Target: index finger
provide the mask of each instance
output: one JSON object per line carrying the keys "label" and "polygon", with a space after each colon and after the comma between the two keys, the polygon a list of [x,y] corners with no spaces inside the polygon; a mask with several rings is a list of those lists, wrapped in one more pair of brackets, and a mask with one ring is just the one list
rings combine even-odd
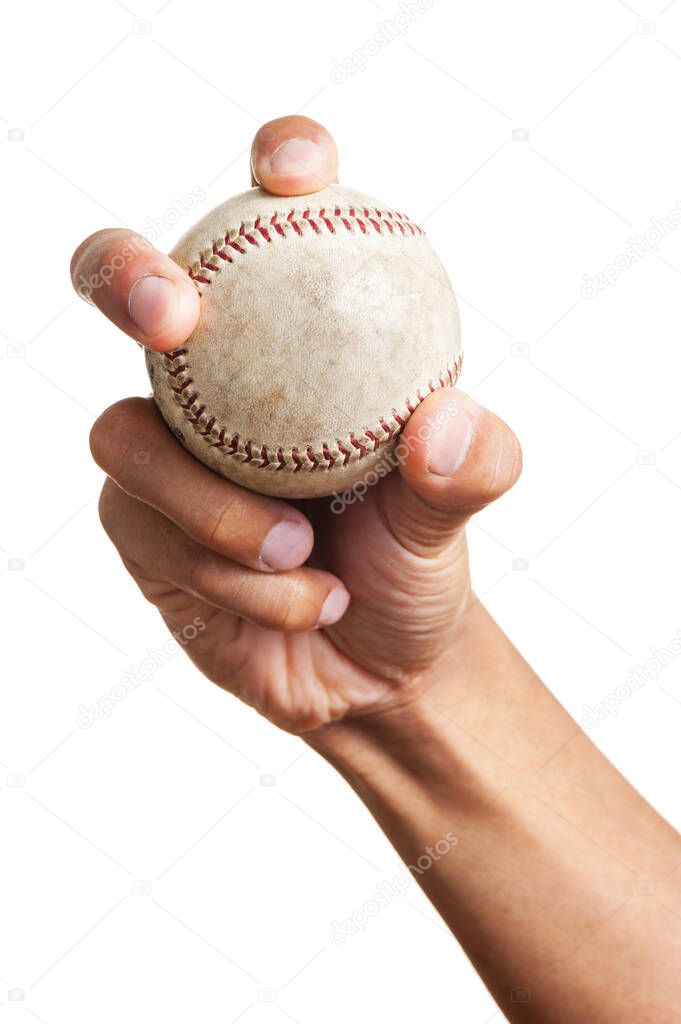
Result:
{"label": "index finger", "polygon": [[84,299],[96,306],[123,331],[148,348],[159,351],[168,351],[182,344],[192,333],[198,321],[200,301],[198,291],[186,272],[169,257],[154,249],[145,238],[129,230],[116,228],[102,230],[90,236],[76,249],[71,262],[71,279],[76,292]]}

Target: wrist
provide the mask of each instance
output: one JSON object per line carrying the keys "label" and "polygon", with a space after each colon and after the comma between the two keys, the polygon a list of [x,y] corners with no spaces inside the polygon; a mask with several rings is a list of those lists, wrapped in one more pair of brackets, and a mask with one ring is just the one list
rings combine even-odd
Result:
{"label": "wrist", "polygon": [[377,805],[395,815],[401,815],[400,805],[413,800],[466,821],[520,775],[529,776],[551,755],[580,730],[550,694],[479,601],[463,617],[454,642],[423,677],[414,697],[385,709],[349,718],[306,735],[307,742],[342,774],[372,809]]}
{"label": "wrist", "polygon": [[509,764],[484,742],[485,723],[479,719],[497,705],[501,709],[503,691],[511,674],[531,671],[479,601],[462,618],[455,641],[419,680],[409,697],[381,709],[343,719],[306,735],[305,740],[340,772],[369,804],[376,798],[392,807],[396,793],[400,802],[410,799],[424,801],[434,806],[446,803],[449,809],[459,805],[463,811],[491,798],[510,771]]}

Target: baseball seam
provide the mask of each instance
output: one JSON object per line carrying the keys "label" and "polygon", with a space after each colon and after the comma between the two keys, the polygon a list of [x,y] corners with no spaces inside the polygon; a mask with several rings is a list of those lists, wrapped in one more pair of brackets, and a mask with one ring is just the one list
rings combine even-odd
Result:
{"label": "baseball seam", "polygon": [[234,262],[234,254],[245,255],[249,247],[272,243],[275,237],[302,236],[310,231],[318,235],[324,232],[334,234],[341,228],[351,233],[359,232],[365,236],[372,231],[380,235],[386,234],[399,237],[425,235],[425,231],[404,214],[394,211],[363,207],[360,214],[356,206],[334,208],[322,207],[315,211],[308,207],[298,211],[292,209],[286,215],[277,211],[270,218],[259,216],[252,221],[242,222],[238,228],[228,230],[207,249],[202,252],[192,266],[188,267],[188,273],[197,286],[210,284],[214,277],[222,268],[216,259],[226,263]]}
{"label": "baseball seam", "polygon": [[[286,448],[280,445],[266,445],[244,438],[221,425],[201,401],[200,392],[192,387],[194,381],[187,361],[188,349],[181,347],[163,354],[163,364],[170,389],[185,418],[195,431],[209,446],[254,468],[299,471],[331,470],[357,462],[395,440],[403,430],[409,417],[429,393],[455,384],[460,374],[462,359],[460,354],[440,372],[436,380],[417,390],[414,398],[407,398],[401,411],[394,408],[388,416],[380,417],[372,429],[365,427],[344,439]],[[409,237],[426,234],[405,215],[395,211],[366,208],[333,206],[320,208],[314,212],[309,208],[299,211],[293,209],[286,215],[276,212],[268,219],[258,216],[255,220],[242,222],[238,229],[229,230],[200,255],[188,272],[200,293],[202,285],[209,285],[222,268],[218,260],[231,265],[235,254],[245,256],[249,247],[272,243],[277,236],[284,239],[311,232],[317,235],[327,232],[334,235],[339,229],[364,235],[374,233]]]}
{"label": "baseball seam", "polygon": [[[414,400],[408,398],[402,411],[392,410],[391,414],[380,418],[373,429],[366,428],[351,434],[345,440],[335,439],[334,443],[323,442],[317,446],[301,445],[287,449],[279,445],[266,445],[244,439],[239,435],[216,423],[216,417],[211,415],[201,403],[199,392],[192,389],[193,379],[184,358],[188,351],[185,347],[164,353],[164,365],[171,390],[185,417],[194,430],[211,447],[218,449],[224,454],[256,468],[297,471],[331,470],[359,461],[397,438],[404,428],[409,417],[426,396],[419,387]],[[461,372],[462,354],[441,372],[436,381],[428,381],[427,394],[455,384]]]}

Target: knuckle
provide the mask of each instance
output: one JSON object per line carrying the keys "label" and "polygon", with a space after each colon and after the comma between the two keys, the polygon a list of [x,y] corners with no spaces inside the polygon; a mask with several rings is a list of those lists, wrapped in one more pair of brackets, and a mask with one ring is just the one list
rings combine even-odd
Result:
{"label": "knuckle", "polygon": [[257,605],[252,596],[253,582],[246,572],[242,572],[226,559],[207,548],[203,548],[198,553],[189,571],[189,587],[194,593],[215,606],[237,614],[247,614],[252,605]]}
{"label": "knuckle", "polygon": [[275,628],[285,632],[306,630],[314,627],[318,619],[320,610],[319,602],[313,599],[308,589],[300,579],[288,579],[281,576],[271,582],[279,584],[276,589],[272,588],[273,596],[272,604],[268,611],[268,620],[272,622]]}
{"label": "knuckle", "polygon": [[218,569],[218,559],[211,550],[203,549],[198,555],[190,570],[189,577],[190,588],[196,593],[213,600],[219,604],[223,603],[223,589],[220,585],[220,575]]}
{"label": "knuckle", "polygon": [[144,446],[139,421],[140,404],[145,404],[143,399],[127,399],[113,405],[98,417],[91,430],[90,437],[90,449],[95,462],[111,477],[118,479],[122,476],[132,460],[132,455]]}
{"label": "knuckle", "polygon": [[225,488],[225,493],[220,495],[219,504],[215,512],[211,514],[208,508],[203,509],[202,521],[208,519],[210,524],[207,528],[206,543],[216,550],[230,549],[234,546],[235,533],[245,525],[242,503],[236,493]]}

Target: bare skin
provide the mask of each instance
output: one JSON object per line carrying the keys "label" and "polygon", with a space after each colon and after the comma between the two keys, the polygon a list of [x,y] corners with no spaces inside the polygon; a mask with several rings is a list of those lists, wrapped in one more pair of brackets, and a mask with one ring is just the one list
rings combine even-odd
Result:
{"label": "bare skin", "polygon": [[[287,730],[298,732],[346,776],[408,864],[425,854],[433,863],[417,878],[468,954],[508,1019],[576,1023],[680,1022],[681,840],[598,752],[533,673],[471,592],[464,527],[470,516],[513,486],[522,466],[518,441],[505,423],[456,391],[456,413],[424,443],[417,435],[453,396],[438,390],[421,404],[404,431],[409,453],[399,469],[338,516],[323,499],[298,506],[246,492],[211,473],[176,444],[150,401],[130,398],[106,411],[92,429],[92,454],[108,476],[100,501],[103,524],[141,590],[175,631],[198,616],[207,626],[185,649],[203,673]],[[144,246],[106,286],[92,289],[89,299],[128,335],[155,350],[172,349],[189,337],[198,316],[198,298],[188,279],[166,256]],[[337,151],[329,132],[305,117],[272,121],[255,135],[251,164],[253,180],[279,196],[314,192],[337,179]],[[90,236],[73,255],[72,274],[77,288],[108,264],[133,235],[116,229]],[[444,857],[427,854],[449,832],[457,842]],[[150,456],[141,466],[132,457],[141,448]]]}

